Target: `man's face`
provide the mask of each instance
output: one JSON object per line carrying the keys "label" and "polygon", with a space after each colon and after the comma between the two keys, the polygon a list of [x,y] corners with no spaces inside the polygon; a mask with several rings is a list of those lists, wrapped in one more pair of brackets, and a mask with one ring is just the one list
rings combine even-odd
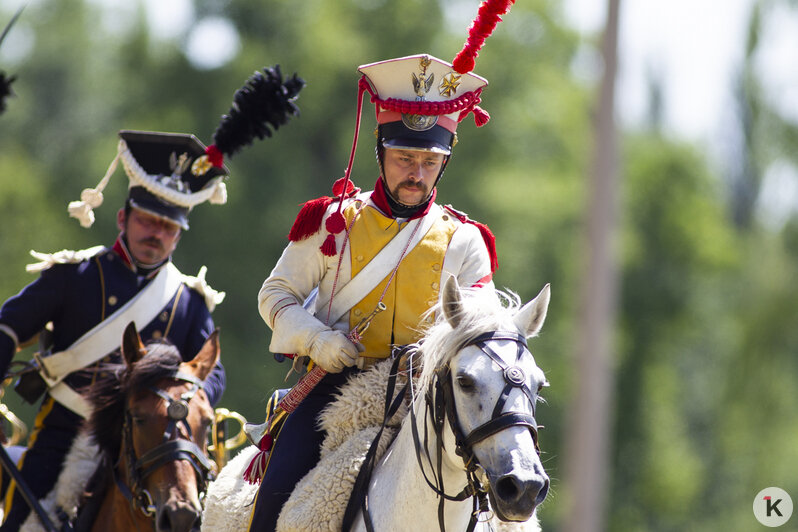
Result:
{"label": "man's face", "polygon": [[143,265],[152,265],[157,264],[169,257],[176,247],[181,235],[181,230],[178,224],[137,209],[133,207],[126,218],[124,209],[120,209],[117,215],[117,227],[127,235],[128,248],[134,259]]}
{"label": "man's face", "polygon": [[416,205],[421,203],[429,196],[445,159],[443,154],[417,150],[397,149],[385,148],[383,167],[385,182],[393,198],[406,205]]}

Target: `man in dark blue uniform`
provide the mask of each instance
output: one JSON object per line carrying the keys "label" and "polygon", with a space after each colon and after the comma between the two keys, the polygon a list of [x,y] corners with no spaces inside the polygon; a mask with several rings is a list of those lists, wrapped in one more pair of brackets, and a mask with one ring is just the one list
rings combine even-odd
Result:
{"label": "man in dark blue uniform", "polygon": [[[207,162],[206,148],[192,135],[121,131],[118,154],[100,185],[81,194],[82,201],[70,203],[70,212],[88,226],[93,220],[92,209],[102,202],[101,192],[120,160],[130,181],[128,199],[116,216],[120,234],[112,246],[74,252],[63,251],[52,255],[34,254],[43,261],[28,270],[41,272],[40,277],[0,307],[0,374],[4,376],[18,347],[46,329],[52,332],[51,357],[40,357],[41,375],[47,386],[26,452],[19,463],[21,474],[37,497],[42,498],[52,489],[82,420],[88,413],[81,391],[98,377],[97,363],[118,348],[121,337],[114,330],[134,318],[144,340],[166,339],[176,345],[185,360],[192,360],[214,328],[211,312],[224,296],[205,284],[204,268],[196,278],[183,275],[171,264],[171,255],[187,226],[190,208],[207,200],[222,204],[226,196],[224,185],[227,169]],[[6,518],[0,530],[17,530],[30,511],[12,481],[7,486],[5,505]],[[204,388],[213,406],[219,401],[225,386],[225,372],[220,363],[207,378]]]}

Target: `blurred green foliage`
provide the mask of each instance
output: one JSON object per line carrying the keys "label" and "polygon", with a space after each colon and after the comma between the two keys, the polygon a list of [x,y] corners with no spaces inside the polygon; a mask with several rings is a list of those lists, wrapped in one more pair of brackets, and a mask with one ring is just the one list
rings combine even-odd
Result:
{"label": "blurred green foliage", "polygon": [[[122,128],[191,132],[207,143],[236,90],[256,68],[279,63],[286,75],[296,72],[308,82],[298,101],[302,114],[270,138],[230,159],[229,204],[198,207],[174,257],[177,265],[191,275],[207,264],[209,283],[228,294],[213,316],[219,326],[229,385],[221,404],[258,422],[272,389],[285,386],[286,365],[276,363],[267,349],[270,334],[256,310],[256,293],[286,244],[286,235],[302,202],[329,193],[332,182],[343,175],[354,131],[358,64],[424,51],[450,61],[461,47],[477,0],[305,0],[195,0],[192,24],[168,39],[150,28],[144,4],[71,0],[31,1],[4,47],[28,47],[13,62],[11,50],[0,50],[0,67],[18,76],[6,113],[0,117],[0,300],[4,300],[33,279],[24,270],[28,250],[79,249],[114,241],[116,211],[123,201],[128,181],[118,169],[92,229],[84,230],[67,217],[66,204],[99,181],[115,154],[116,132]],[[777,230],[739,221],[734,210],[740,199],[736,182],[711,167],[701,150],[650,131],[625,131],[621,170],[622,217],[619,244],[622,286],[616,359],[617,387],[607,529],[615,531],[754,530],[751,502],[759,489],[776,484],[798,497],[798,304],[798,220]],[[439,199],[490,225],[496,236],[500,262],[495,282],[530,300],[546,282],[552,283],[553,299],[542,335],[531,344],[552,385],[539,412],[546,465],[553,479],[552,494],[539,513],[546,530],[558,530],[566,509],[559,505],[564,456],[565,411],[574,390],[573,369],[581,269],[594,87],[575,74],[572,67],[580,47],[591,47],[565,25],[559,3],[549,0],[518,2],[480,53],[475,71],[490,80],[481,105],[493,115],[490,124],[477,130],[470,118],[459,127],[459,143],[440,186]],[[184,52],[193,26],[207,16],[224,16],[237,30],[241,49],[232,61],[211,70],[195,67]],[[372,105],[366,101],[353,176],[358,187],[371,188],[375,179]],[[750,129],[755,158],[762,165],[764,146],[774,133],[762,125]],[[32,409],[9,392],[8,405],[32,423]],[[749,106],[773,124],[754,92],[748,92]],[[14,6],[0,6],[0,25],[13,14]]]}

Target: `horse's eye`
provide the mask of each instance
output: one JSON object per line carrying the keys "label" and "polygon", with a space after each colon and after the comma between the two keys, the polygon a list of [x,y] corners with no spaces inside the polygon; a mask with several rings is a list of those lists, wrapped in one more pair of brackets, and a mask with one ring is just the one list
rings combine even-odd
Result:
{"label": "horse's eye", "polygon": [[475,387],[475,382],[473,378],[468,375],[462,374],[457,376],[456,380],[459,387],[464,391],[472,391]]}
{"label": "horse's eye", "polygon": [[542,381],[538,386],[537,391],[538,395],[544,387],[548,387],[549,385],[550,384],[546,381]]}

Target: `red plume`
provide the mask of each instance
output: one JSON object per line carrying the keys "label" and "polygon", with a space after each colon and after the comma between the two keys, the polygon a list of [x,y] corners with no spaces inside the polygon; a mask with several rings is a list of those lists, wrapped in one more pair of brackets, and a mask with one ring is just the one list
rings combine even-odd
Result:
{"label": "red plume", "polygon": [[469,28],[469,36],[462,50],[458,53],[453,62],[453,67],[459,74],[464,74],[473,70],[476,58],[486,39],[492,34],[502,15],[508,12],[515,0],[484,0],[479,9],[476,17]]}

